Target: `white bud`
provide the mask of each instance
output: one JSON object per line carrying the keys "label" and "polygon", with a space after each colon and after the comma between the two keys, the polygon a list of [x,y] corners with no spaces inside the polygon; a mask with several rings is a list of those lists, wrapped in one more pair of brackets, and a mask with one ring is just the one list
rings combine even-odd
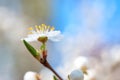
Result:
{"label": "white bud", "polygon": [[29,71],[30,72],[26,72],[24,76],[24,80],[40,80],[40,75],[35,72]]}
{"label": "white bud", "polygon": [[75,70],[71,72],[70,76],[70,80],[84,80],[84,75],[82,71],[80,70]]}

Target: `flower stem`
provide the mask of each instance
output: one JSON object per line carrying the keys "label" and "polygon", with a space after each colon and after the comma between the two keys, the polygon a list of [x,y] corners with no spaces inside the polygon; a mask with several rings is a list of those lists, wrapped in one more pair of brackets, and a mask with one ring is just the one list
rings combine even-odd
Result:
{"label": "flower stem", "polygon": [[45,60],[44,63],[40,61],[40,63],[41,63],[46,67],[52,71],[59,79],[59,80],[63,80],[58,74],[51,66],[47,60]]}
{"label": "flower stem", "polygon": [[40,58],[40,63],[46,67],[54,73],[59,79],[59,80],[63,80],[58,74],[52,67],[47,60],[47,54],[46,45],[43,41],[42,47],[41,45],[42,55],[43,55],[41,59]]}

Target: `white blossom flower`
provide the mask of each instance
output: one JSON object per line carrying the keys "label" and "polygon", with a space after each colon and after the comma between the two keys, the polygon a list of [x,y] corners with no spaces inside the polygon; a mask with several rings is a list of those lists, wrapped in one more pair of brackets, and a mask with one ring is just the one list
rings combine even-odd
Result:
{"label": "white blossom flower", "polygon": [[84,80],[84,75],[82,71],[78,69],[77,69],[73,71],[72,71],[70,75],[69,74],[70,80]]}
{"label": "white blossom flower", "polygon": [[41,37],[46,37],[49,39],[47,40],[56,41],[60,41],[58,40],[62,39],[63,36],[62,36],[60,31],[54,30],[56,28],[48,26],[44,24],[43,24],[39,26],[35,26],[35,29],[34,29],[31,27],[29,28],[30,32],[26,38],[25,38],[21,40],[25,40],[29,42],[35,41],[39,40],[37,39]]}
{"label": "white blossom flower", "polygon": [[88,58],[83,56],[79,56],[76,60],[75,58],[74,64],[76,68],[80,68],[85,74],[87,74],[87,70],[89,67],[89,62]]}
{"label": "white blossom flower", "polygon": [[24,76],[24,80],[41,80],[40,77],[40,75],[39,74],[35,72],[29,71],[30,72],[26,72]]}

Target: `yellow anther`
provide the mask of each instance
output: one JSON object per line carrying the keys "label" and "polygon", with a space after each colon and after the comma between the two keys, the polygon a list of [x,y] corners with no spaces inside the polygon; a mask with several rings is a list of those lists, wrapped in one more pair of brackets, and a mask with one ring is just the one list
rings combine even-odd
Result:
{"label": "yellow anther", "polygon": [[56,28],[52,27],[51,26],[50,31],[54,31],[54,29]]}
{"label": "yellow anther", "polygon": [[48,29],[50,29],[50,26],[47,26]]}
{"label": "yellow anther", "polygon": [[40,31],[42,30],[41,26],[38,26]]}
{"label": "yellow anther", "polygon": [[37,25],[35,25],[35,29],[37,29]]}
{"label": "yellow anther", "polygon": [[[46,32],[52,31],[56,28],[52,27],[51,27],[44,24],[42,24],[38,26],[36,24],[34,28],[30,27],[28,29],[32,31],[35,29],[36,32],[44,32],[48,31]],[[31,31],[29,34],[33,34]]]}
{"label": "yellow anther", "polygon": [[42,31],[44,31],[44,27],[42,25],[41,30]]}
{"label": "yellow anther", "polygon": [[33,34],[33,32],[29,32],[28,34]]}
{"label": "yellow anther", "polygon": [[41,24],[43,28],[45,26],[47,26],[45,24]]}
{"label": "yellow anther", "polygon": [[33,30],[33,28],[31,27],[29,27],[28,30]]}

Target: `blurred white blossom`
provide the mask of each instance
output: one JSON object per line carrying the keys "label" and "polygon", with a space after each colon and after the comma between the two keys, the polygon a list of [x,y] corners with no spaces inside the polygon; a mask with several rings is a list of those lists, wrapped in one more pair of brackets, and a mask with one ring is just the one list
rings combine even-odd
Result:
{"label": "blurred white blossom", "polygon": [[40,71],[41,79],[44,80],[53,80],[53,76],[54,74],[50,71],[47,69],[43,69]]}
{"label": "blurred white blossom", "polygon": [[70,75],[68,76],[70,76],[70,80],[84,80],[84,75],[82,71],[78,69],[73,71],[72,71]]}
{"label": "blurred white blossom", "polygon": [[41,80],[41,78],[39,74],[35,72],[29,71],[30,72],[26,72],[24,76],[24,80]]}
{"label": "blurred white blossom", "polygon": [[80,56],[76,58],[74,62],[75,67],[76,67],[82,70],[83,72],[83,73],[87,74],[87,70],[89,67],[89,63],[90,63],[87,57],[81,56]]}

